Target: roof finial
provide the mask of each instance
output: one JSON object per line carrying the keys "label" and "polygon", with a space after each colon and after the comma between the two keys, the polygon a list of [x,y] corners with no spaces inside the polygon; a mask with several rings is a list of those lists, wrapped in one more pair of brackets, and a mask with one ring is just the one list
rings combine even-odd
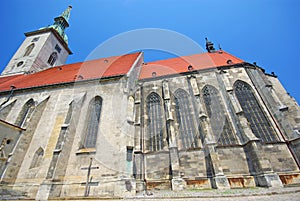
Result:
{"label": "roof finial", "polygon": [[215,49],[212,42],[211,42],[206,38],[205,37],[206,43],[206,50],[210,53],[215,52]]}

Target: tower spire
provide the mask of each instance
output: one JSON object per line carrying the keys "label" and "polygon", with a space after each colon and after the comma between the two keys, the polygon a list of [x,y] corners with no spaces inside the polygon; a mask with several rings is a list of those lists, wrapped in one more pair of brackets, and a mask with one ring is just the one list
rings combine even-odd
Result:
{"label": "tower spire", "polygon": [[70,17],[70,12],[72,8],[72,6],[68,6],[68,8],[59,16],[55,18],[54,19],[54,23],[48,27],[56,30],[64,40],[67,44],[68,42],[68,38],[66,34],[65,33],[65,29],[70,26],[68,22]]}
{"label": "tower spire", "polygon": [[68,8],[61,14],[62,18],[63,16],[68,23],[70,16],[70,12],[72,8],[71,4],[69,7],[68,5]]}

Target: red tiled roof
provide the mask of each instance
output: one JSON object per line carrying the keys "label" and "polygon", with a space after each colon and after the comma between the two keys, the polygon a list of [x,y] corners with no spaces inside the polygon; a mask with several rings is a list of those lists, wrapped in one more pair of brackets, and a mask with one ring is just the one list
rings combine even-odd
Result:
{"label": "red tiled roof", "polygon": [[119,56],[116,56],[94,60],[82,62],[71,64],[55,67],[39,72],[33,74],[21,75],[8,76],[0,77],[0,91],[6,91],[11,89],[11,86],[15,86],[17,90],[18,89],[28,88],[32,87],[50,85],[55,84],[72,82],[80,80],[86,80],[100,78],[122,75],[126,74],[130,69],[138,57],[140,53],[136,53]]}
{"label": "red tiled roof", "polygon": [[187,66],[191,65],[193,70],[199,70],[218,67],[223,66],[231,65],[244,62],[240,59],[239,59],[228,53],[222,50],[223,51],[217,51],[213,53],[207,53],[197,54],[186,56],[157,61],[147,63],[143,65],[140,75],[139,79],[152,78],[152,73],[156,72],[156,77],[161,76],[181,73],[189,71]]}
{"label": "red tiled roof", "polygon": [[[121,75],[125,75],[130,69],[138,57],[142,53],[134,53],[120,56],[116,56],[71,64],[55,67],[39,72],[33,74],[8,76],[0,77],[0,91],[9,91],[13,85],[16,89],[20,89],[64,83],[108,77]],[[139,79],[151,78],[154,71],[157,76],[161,76],[182,73],[188,71],[188,66],[191,65],[193,70],[198,70],[230,65],[244,62],[242,60],[237,58],[230,54],[223,51],[217,51],[214,53],[205,53],[186,56],[163,60],[151,62],[143,64]],[[231,62],[227,61],[231,60]]]}

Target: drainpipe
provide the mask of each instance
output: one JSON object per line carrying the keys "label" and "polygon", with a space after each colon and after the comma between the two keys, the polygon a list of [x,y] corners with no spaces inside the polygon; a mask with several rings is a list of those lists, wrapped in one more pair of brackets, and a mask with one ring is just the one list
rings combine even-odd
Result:
{"label": "drainpipe", "polygon": [[0,106],[1,107],[10,100],[10,99],[13,95],[14,89],[17,88],[13,85],[11,85],[11,89],[10,93],[8,97]]}

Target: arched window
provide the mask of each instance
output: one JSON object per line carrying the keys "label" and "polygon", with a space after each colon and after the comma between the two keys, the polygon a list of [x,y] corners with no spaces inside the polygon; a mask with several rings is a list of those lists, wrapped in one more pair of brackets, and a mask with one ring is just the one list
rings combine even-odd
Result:
{"label": "arched window", "polygon": [[190,148],[194,148],[198,147],[197,139],[197,135],[195,127],[194,119],[194,115],[191,111],[191,104],[189,100],[189,96],[187,92],[182,89],[177,89],[174,94],[174,96],[176,107],[176,113],[177,123],[179,124],[180,138],[183,148],[187,149]]}
{"label": "arched window", "polygon": [[148,139],[146,145],[146,149],[152,151],[157,151],[163,149],[164,144],[163,141],[163,125],[161,99],[157,93],[152,92],[147,98],[147,112],[148,120],[147,125]]}
{"label": "arched window", "polygon": [[35,46],[33,42],[31,45],[30,43],[29,47],[28,45],[23,56],[29,56],[30,55],[32,51]]}
{"label": "arched window", "polygon": [[44,150],[40,147],[35,153],[32,160],[30,167],[31,168],[39,167],[41,164],[43,158],[44,152]]}
{"label": "arched window", "polygon": [[50,56],[48,60],[48,63],[52,66],[53,66],[57,59],[58,55],[56,52],[53,52]]}
{"label": "arched window", "polygon": [[229,122],[228,118],[226,115],[224,107],[218,91],[216,88],[210,85],[207,85],[202,89],[203,99],[206,107],[207,113],[210,119],[210,122],[214,136],[215,140],[221,145],[226,145],[237,144],[237,140],[235,134],[234,134]]}
{"label": "arched window", "polygon": [[27,122],[31,115],[34,110],[35,106],[34,100],[32,99],[31,99],[27,101],[23,107],[20,113],[19,114],[15,124],[20,127],[25,127],[27,123]]}
{"label": "arched window", "polygon": [[88,113],[86,125],[86,133],[84,143],[84,147],[87,148],[95,148],[96,144],[97,137],[99,125],[101,111],[102,105],[102,98],[98,96],[97,96],[89,103]]}
{"label": "arched window", "polygon": [[273,127],[271,125],[270,121],[268,120],[261,107],[255,96],[253,91],[250,85],[242,81],[236,81],[234,85],[234,90],[237,97],[245,115],[245,116],[250,124],[252,131],[256,137],[260,138],[263,142],[268,142],[277,141],[278,139]]}

